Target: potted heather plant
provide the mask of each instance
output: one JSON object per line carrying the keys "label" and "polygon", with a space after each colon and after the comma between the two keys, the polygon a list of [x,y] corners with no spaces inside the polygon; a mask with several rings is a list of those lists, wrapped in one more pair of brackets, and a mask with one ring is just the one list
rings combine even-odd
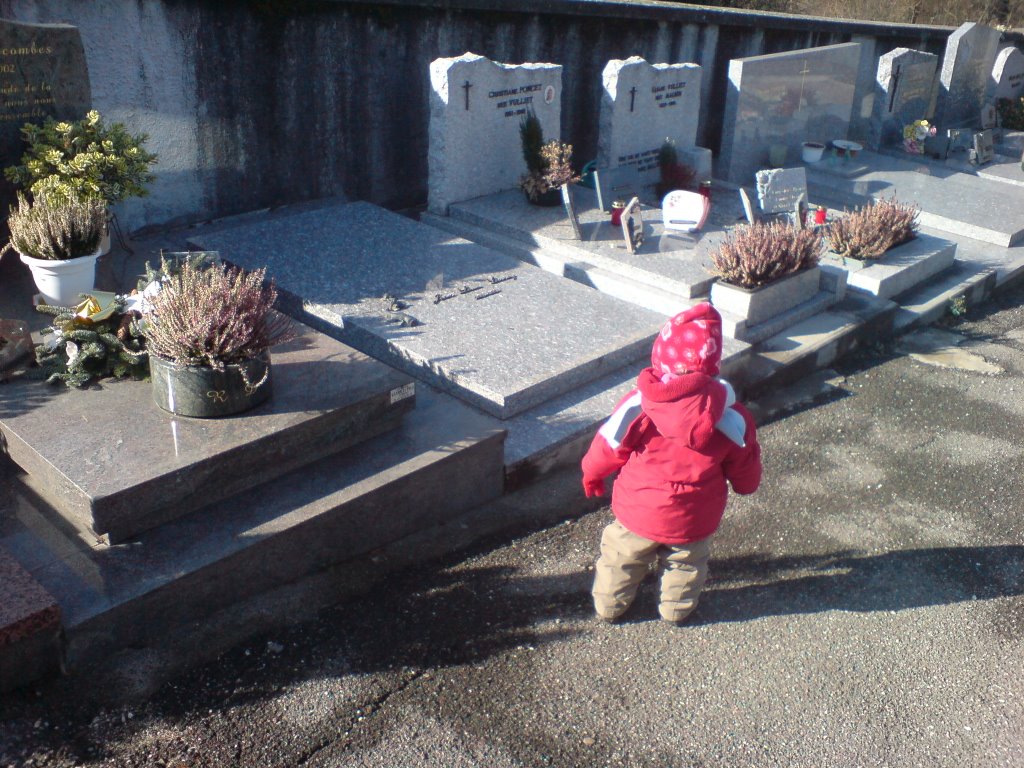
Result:
{"label": "potted heather plant", "polygon": [[769,222],[741,225],[727,235],[717,250],[711,254],[712,270],[718,277],[711,287],[711,302],[718,308],[745,318],[749,325],[754,325],[814,297],[819,290],[820,272],[818,265],[823,246],[821,235],[811,229],[799,228],[786,221],[777,220]]}
{"label": "potted heather plant", "polygon": [[[80,120],[68,122],[47,118],[43,124],[25,124],[21,130],[27,148],[21,159],[21,164],[6,168],[4,172],[7,179],[29,192],[36,201],[45,198],[56,203],[65,203],[72,199],[98,199],[111,206],[127,198],[148,195],[147,185],[155,179],[150,169],[157,161],[157,156],[145,150],[143,146],[149,137],[145,134],[131,135],[122,123],[105,124],[99,112],[93,110]],[[109,251],[109,230],[104,226],[101,254]]]}
{"label": "potted heather plant", "polygon": [[832,222],[825,233],[829,257],[836,259],[849,268],[858,269],[873,261],[881,259],[889,250],[916,238],[920,208],[913,204],[901,203],[894,199],[880,199]]}
{"label": "potted heather plant", "polygon": [[520,180],[520,186],[530,203],[548,207],[560,205],[562,201],[561,192],[562,186],[579,180],[579,176],[574,173],[571,164],[573,150],[572,145],[555,140],[544,143],[541,123],[534,113],[530,113],[520,123],[520,135],[523,157],[527,167],[527,172]]}
{"label": "potted heather plant", "polygon": [[17,196],[17,207],[12,206],[7,222],[11,238],[0,253],[12,250],[18,252],[22,262],[30,267],[36,286],[46,304],[65,306],[77,303],[80,295],[94,289],[95,265],[100,253],[100,241],[106,226],[107,205],[100,199],[71,197],[63,199],[43,197],[31,202],[20,191]]}
{"label": "potted heather plant", "polygon": [[155,400],[158,406],[174,414],[204,418],[224,416],[248,410],[267,400],[272,393],[270,347],[294,336],[290,320],[273,310],[277,294],[273,281],[265,282],[264,268],[247,273],[218,263],[210,266],[187,260],[175,271],[162,264],[162,272],[171,275],[149,301],[151,311],[145,316],[142,331],[146,341]]}

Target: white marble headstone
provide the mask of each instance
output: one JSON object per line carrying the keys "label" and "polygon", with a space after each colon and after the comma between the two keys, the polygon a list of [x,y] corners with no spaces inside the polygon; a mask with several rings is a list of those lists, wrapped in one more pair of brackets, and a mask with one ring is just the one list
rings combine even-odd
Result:
{"label": "white marble headstone", "polygon": [[768,165],[770,145],[781,145],[787,148],[789,157],[800,157],[802,141],[815,141],[826,143],[834,139],[846,139],[850,126],[861,54],[860,43],[840,44],[731,60],[729,64],[729,90],[727,94],[718,175],[735,183],[746,184],[757,170]]}
{"label": "white marble headstone", "polygon": [[1006,47],[998,53],[992,73],[993,86],[992,95],[993,99],[1008,99],[1015,100],[1024,95],[1024,52],[1015,47]]}
{"label": "white marble headstone", "polygon": [[897,143],[902,140],[902,130],[904,126],[918,119],[929,119],[933,118],[938,81],[937,76],[938,57],[934,54],[906,48],[897,48],[880,57],[876,74],[876,82],[869,145],[875,147]]}
{"label": "white marble headstone", "polygon": [[947,40],[941,68],[937,115],[938,125],[949,128],[974,125],[977,121],[989,87],[989,80],[997,56],[1001,34],[998,30],[979,24],[969,22],[961,25]]}
{"label": "white marble headstone", "polygon": [[[627,60],[610,60],[603,70],[603,93],[599,121],[598,165],[606,168],[629,165],[637,167],[643,185],[652,189],[659,179],[658,154],[666,138],[675,143],[681,162],[691,165],[689,151],[695,145],[700,109],[702,67],[693,63],[652,64],[635,55]],[[699,174],[709,172],[711,167],[693,168]]]}
{"label": "white marble headstone", "polygon": [[516,187],[526,168],[522,155],[519,131],[521,120],[531,111],[540,119],[546,141],[560,138],[562,65],[534,63],[515,65],[497,63],[477,54],[467,53],[459,57],[435,59],[430,66],[431,85],[428,166],[428,207],[432,212],[445,215],[450,204]]}

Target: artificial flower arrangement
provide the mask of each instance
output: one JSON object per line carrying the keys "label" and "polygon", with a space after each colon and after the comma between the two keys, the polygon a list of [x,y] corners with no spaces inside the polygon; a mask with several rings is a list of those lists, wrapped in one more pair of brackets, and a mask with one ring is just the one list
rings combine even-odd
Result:
{"label": "artificial flower arrangement", "polygon": [[931,136],[935,136],[937,132],[937,127],[930,124],[926,119],[919,119],[905,126],[903,130],[903,144],[906,151],[913,154],[924,154],[925,150],[924,144],[926,139]]}

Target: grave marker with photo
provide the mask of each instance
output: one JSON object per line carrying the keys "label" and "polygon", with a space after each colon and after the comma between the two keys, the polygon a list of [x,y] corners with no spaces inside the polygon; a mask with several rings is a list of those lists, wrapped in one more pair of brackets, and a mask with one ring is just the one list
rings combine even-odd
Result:
{"label": "grave marker with photo", "polygon": [[432,212],[445,215],[450,204],[516,187],[526,171],[519,134],[520,121],[529,113],[536,115],[542,126],[545,141],[560,138],[562,67],[554,64],[528,63],[517,65],[500,64],[477,54],[467,53],[459,57],[435,59],[430,66],[431,84],[428,165],[428,207]]}

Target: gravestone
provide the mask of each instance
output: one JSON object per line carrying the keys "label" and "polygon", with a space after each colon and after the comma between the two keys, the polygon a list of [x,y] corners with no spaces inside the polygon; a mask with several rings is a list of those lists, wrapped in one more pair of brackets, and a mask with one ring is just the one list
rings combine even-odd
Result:
{"label": "gravestone", "polygon": [[1007,47],[998,53],[992,72],[992,96],[993,100],[1004,99],[1016,100],[1024,96],[1024,52],[1015,47]]}
{"label": "gravestone", "polygon": [[446,214],[449,204],[516,187],[526,170],[519,134],[520,122],[532,112],[540,121],[546,141],[560,138],[562,66],[553,64],[529,63],[518,65],[501,64],[470,52],[458,57],[435,59],[430,66],[431,84],[428,165],[428,207],[433,213]]}
{"label": "gravestone", "polygon": [[982,165],[992,161],[994,154],[994,144],[992,132],[989,128],[975,133],[972,138],[972,147],[969,156],[970,162],[978,165]]}
{"label": "gravestone", "polygon": [[859,42],[834,45],[731,60],[728,68],[729,83],[724,116],[719,175],[734,183],[746,184],[757,170],[768,165],[770,145],[785,146],[790,157],[800,157],[803,141],[815,141],[823,143],[847,137],[852,114],[861,50]]}
{"label": "gravestone", "polygon": [[[79,30],[73,26],[58,24],[26,24],[0,19],[0,169],[19,164],[25,149],[20,129],[27,123],[42,123],[48,117],[65,120],[81,119],[91,107],[90,81]],[[0,210],[6,213],[14,198],[15,187],[0,176]]]}
{"label": "gravestone", "polygon": [[918,119],[931,119],[934,113],[937,84],[936,74],[939,57],[930,53],[904,48],[897,48],[880,57],[876,74],[875,95],[868,145],[875,147],[898,144],[903,140],[902,131],[904,126]]}
{"label": "gravestone", "polygon": [[802,168],[762,170],[757,172],[755,177],[759,204],[762,213],[770,215],[794,212],[802,199],[806,204],[807,194],[806,170]]}
{"label": "gravestone", "polygon": [[997,56],[1001,32],[983,25],[969,22],[962,25],[950,35],[947,41],[941,68],[937,110],[937,122],[944,127],[968,127],[976,125],[989,88],[989,80]]}
{"label": "gravestone", "polygon": [[700,107],[702,68],[693,63],[651,64],[639,56],[633,56],[627,60],[609,60],[603,71],[603,93],[600,115],[597,163],[604,168],[631,166],[637,168],[646,196],[650,199],[659,180],[659,151],[666,139],[673,142],[680,162],[694,169],[697,181],[711,177],[711,155],[709,150],[695,147]]}

